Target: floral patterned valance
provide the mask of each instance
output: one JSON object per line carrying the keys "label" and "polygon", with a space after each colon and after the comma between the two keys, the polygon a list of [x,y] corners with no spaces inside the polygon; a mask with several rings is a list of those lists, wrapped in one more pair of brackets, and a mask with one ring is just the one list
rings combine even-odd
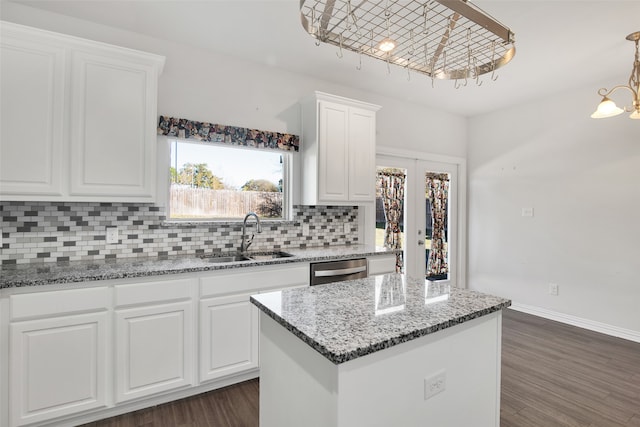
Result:
{"label": "floral patterned valance", "polygon": [[185,139],[191,139],[208,143],[223,143],[248,147],[277,149],[287,151],[299,151],[299,136],[291,134],[286,134],[232,126],[222,125],[164,116],[160,116],[157,130],[159,135],[163,135]]}

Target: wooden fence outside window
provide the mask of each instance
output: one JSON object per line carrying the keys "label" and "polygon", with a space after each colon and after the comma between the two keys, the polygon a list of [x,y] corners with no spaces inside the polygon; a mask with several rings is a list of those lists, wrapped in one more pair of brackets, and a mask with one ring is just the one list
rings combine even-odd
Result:
{"label": "wooden fence outside window", "polygon": [[271,218],[282,218],[282,204],[283,200],[281,192],[236,191],[232,190],[217,190],[171,185],[170,190],[170,218],[243,218],[247,212],[255,212],[262,217]]}

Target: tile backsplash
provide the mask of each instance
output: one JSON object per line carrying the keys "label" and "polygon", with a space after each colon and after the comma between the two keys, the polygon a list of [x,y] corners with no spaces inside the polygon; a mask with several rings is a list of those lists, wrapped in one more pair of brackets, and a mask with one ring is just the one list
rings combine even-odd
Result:
{"label": "tile backsplash", "polygon": [[[3,265],[28,263],[125,258],[142,256],[163,257],[239,250],[242,225],[240,221],[234,222],[179,223],[166,221],[164,208],[149,204],[127,203],[70,203],[48,202],[0,202],[0,227],[2,231],[2,245],[0,256]],[[283,222],[263,220],[263,232],[256,235],[250,250],[265,250],[351,244],[358,243],[357,216],[357,207],[309,206],[294,206],[292,220]],[[118,227],[118,244],[108,244],[106,239],[107,227]],[[248,233],[255,231],[255,221],[253,217],[248,224]],[[303,225],[309,223],[309,233],[303,236]]]}

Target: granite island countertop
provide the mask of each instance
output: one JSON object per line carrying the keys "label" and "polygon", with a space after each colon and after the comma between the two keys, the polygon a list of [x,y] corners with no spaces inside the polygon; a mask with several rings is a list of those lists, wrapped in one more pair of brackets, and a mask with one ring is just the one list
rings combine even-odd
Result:
{"label": "granite island countertop", "polygon": [[281,325],[332,362],[338,364],[442,330],[503,309],[511,305],[510,300],[464,289],[452,288],[446,285],[415,279],[399,274],[386,274],[367,278],[260,294],[251,296],[251,302]]}
{"label": "granite island countertop", "polygon": [[224,253],[187,255],[165,258],[129,258],[87,261],[77,261],[54,263],[37,263],[0,266],[0,289],[22,287],[106,280],[154,276],[231,269],[301,262],[312,262],[390,254],[397,251],[370,245],[346,245],[344,246],[328,246],[299,249],[281,249],[292,257],[220,263],[213,263],[207,255],[218,256],[226,255]]}

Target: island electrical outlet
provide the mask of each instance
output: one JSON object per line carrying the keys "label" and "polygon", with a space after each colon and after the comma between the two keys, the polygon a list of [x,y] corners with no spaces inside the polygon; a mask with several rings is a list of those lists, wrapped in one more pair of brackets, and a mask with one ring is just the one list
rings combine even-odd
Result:
{"label": "island electrical outlet", "polygon": [[424,383],[424,400],[427,400],[440,393],[446,390],[446,371],[442,370],[429,377],[425,378]]}

